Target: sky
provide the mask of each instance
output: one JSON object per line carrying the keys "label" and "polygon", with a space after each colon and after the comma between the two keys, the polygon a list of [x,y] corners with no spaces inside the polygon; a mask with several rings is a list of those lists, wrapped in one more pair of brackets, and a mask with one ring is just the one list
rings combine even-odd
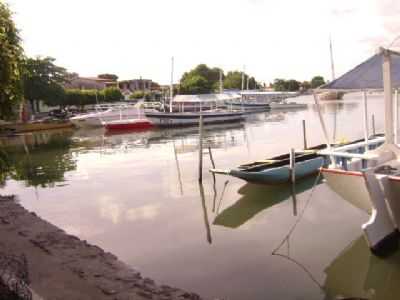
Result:
{"label": "sky", "polygon": [[[400,34],[400,1],[395,0],[146,0],[6,0],[14,14],[14,19],[22,38],[25,51],[27,56],[50,56],[55,58],[57,64],[83,76],[95,76],[102,73],[114,73],[121,79],[148,78],[162,84],[168,84],[171,76],[171,57],[174,57],[174,82],[178,82],[182,74],[203,62],[211,67],[219,67],[226,71],[243,69],[259,81],[269,83],[276,78],[295,79],[300,81],[309,80],[317,74],[331,80],[329,43],[330,35],[332,40],[336,76],[340,75],[374,54],[379,46],[389,46]],[[392,46],[400,46],[399,40]]]}

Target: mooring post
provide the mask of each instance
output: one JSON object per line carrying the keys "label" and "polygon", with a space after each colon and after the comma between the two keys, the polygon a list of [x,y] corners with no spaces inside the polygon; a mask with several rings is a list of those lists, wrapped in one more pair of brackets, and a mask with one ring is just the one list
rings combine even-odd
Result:
{"label": "mooring post", "polygon": [[306,127],[306,121],[304,120],[302,120],[303,134],[303,141],[304,149],[307,149],[308,148],[307,145]]}
{"label": "mooring post", "polygon": [[203,142],[202,144],[203,136],[203,119],[202,114],[200,114],[199,123],[199,169],[198,180],[201,184],[202,180],[202,174],[203,156]]}
{"label": "mooring post", "polygon": [[372,116],[372,132],[374,136],[376,135],[375,126],[375,118],[373,113]]}
{"label": "mooring post", "polygon": [[297,203],[295,185],[295,150],[292,148],[290,151],[290,177],[291,187],[293,202],[293,213],[295,217],[297,214]]}

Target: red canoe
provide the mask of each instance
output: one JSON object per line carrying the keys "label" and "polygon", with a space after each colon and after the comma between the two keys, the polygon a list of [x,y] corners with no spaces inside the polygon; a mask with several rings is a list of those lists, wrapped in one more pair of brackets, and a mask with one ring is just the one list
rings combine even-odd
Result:
{"label": "red canoe", "polygon": [[141,129],[145,129],[150,128],[154,126],[149,120],[145,119],[126,119],[124,120],[118,120],[106,122],[103,122],[104,127],[108,130],[124,130]]}

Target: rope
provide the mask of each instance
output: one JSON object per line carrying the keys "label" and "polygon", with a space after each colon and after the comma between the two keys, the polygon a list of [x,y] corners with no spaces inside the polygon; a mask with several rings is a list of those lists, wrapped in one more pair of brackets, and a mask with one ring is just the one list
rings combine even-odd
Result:
{"label": "rope", "polygon": [[289,238],[290,236],[294,231],[297,225],[298,225],[302,218],[311,200],[318,182],[320,178],[321,172],[321,168],[320,170],[313,185],[311,192],[308,199],[307,199],[306,203],[303,208],[299,215],[298,219],[295,222],[278,247],[277,247],[272,251],[272,255],[278,254],[276,253]]}

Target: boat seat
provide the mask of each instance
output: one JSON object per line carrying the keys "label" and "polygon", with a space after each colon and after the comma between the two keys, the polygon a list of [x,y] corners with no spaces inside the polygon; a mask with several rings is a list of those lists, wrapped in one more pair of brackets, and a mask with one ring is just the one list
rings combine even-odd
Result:
{"label": "boat seat", "polygon": [[254,162],[256,163],[273,163],[278,161],[280,160],[265,159],[263,160],[258,160]]}
{"label": "boat seat", "polygon": [[375,175],[376,174],[391,175],[399,174],[399,169],[396,168],[389,165],[383,165],[378,167],[374,170]]}

